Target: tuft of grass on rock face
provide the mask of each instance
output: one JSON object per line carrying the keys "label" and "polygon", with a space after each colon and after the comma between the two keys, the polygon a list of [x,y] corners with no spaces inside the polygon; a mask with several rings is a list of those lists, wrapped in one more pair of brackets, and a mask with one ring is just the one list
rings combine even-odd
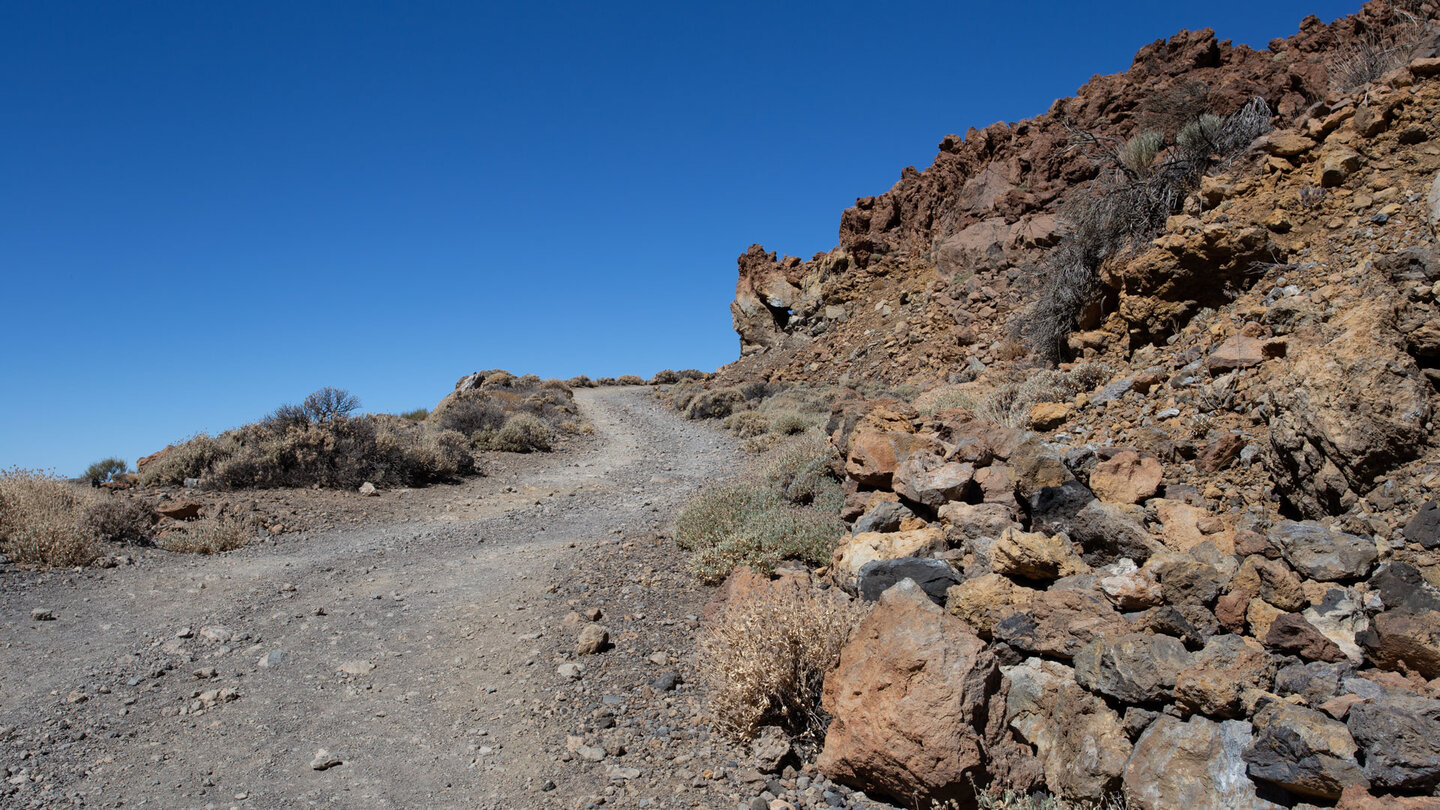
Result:
{"label": "tuft of grass on rock face", "polygon": [[815,743],[822,739],[829,721],[819,706],[825,676],[838,664],[840,652],[866,612],[863,603],[853,602],[834,592],[791,586],[764,587],[752,598],[730,604],[706,629],[698,642],[700,668],[709,696],[709,707],[718,727],[730,737],[750,739],[762,725],[780,725],[791,737]]}
{"label": "tuft of grass on rock face", "polygon": [[101,547],[82,521],[85,510],[99,498],[89,487],[80,487],[41,472],[15,468],[0,472],[0,551],[17,564],[43,568],[80,566],[88,564],[101,554]]}

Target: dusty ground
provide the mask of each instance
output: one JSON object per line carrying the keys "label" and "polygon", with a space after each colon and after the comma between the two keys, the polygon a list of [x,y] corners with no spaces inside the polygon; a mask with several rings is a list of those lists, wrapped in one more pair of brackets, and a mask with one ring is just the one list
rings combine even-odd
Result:
{"label": "dusty ground", "polygon": [[[683,683],[703,592],[689,583],[662,529],[693,488],[732,469],[740,456],[728,437],[677,418],[640,389],[597,389],[577,395],[598,433],[564,452],[491,467],[489,476],[459,485],[369,499],[365,524],[283,535],[219,557],[203,558],[136,549],[132,566],[59,573],[0,571],[0,769],[0,804],[9,807],[433,807],[736,806],[765,791],[767,780],[733,760],[727,745],[709,741],[692,688]],[[601,655],[575,657],[576,612],[599,609],[616,645]],[[586,667],[578,680],[556,671],[571,660]],[[319,749],[342,764],[317,771]],[[32,620],[35,608],[54,612],[54,621]],[[371,505],[406,500],[389,513]],[[683,680],[674,690],[663,679],[672,672]],[[793,777],[770,789],[796,789]],[[816,805],[831,801],[810,787]]]}

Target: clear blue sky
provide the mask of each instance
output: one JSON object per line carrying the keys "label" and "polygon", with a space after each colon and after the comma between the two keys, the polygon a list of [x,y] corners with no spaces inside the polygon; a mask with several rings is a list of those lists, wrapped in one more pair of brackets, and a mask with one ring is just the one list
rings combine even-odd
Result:
{"label": "clear blue sky", "polygon": [[737,256],[752,242],[805,257],[834,246],[840,212],[857,197],[886,191],[907,165],[927,166],[944,134],[1037,114],[1096,74],[1125,70],[1138,47],[1183,28],[1214,27],[1221,37],[1258,46],[1294,31],[1307,12],[1329,20],[1358,8],[1358,0],[1066,3],[663,3],[89,2],[0,0],[0,338],[0,463],[75,473],[107,454],[133,459],[195,432],[225,430],[326,384],[352,389],[372,411],[432,406],[463,373],[496,366],[545,376],[649,374],[663,367],[712,369],[738,355],[728,316]]}

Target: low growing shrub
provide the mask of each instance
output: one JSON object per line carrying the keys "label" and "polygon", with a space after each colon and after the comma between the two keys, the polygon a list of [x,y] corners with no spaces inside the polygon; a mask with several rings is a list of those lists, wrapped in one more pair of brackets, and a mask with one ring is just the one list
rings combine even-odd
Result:
{"label": "low growing shrub", "polygon": [[16,468],[0,472],[0,551],[16,563],[43,568],[81,566],[91,562],[101,553],[101,548],[82,520],[85,509],[98,498],[91,488],[74,485],[41,472]]}
{"label": "low growing shrub", "polygon": [[704,391],[688,401],[683,410],[685,417],[690,420],[709,419],[720,419],[728,416],[740,408],[747,399],[740,390],[733,388],[723,388],[713,391]]}
{"label": "low growing shrub", "polygon": [[837,665],[840,653],[866,612],[863,603],[849,601],[834,590],[820,591],[798,586],[773,584],[758,591],[753,599],[732,602],[703,632],[698,642],[699,668],[710,696],[710,710],[718,727],[732,737],[751,738],[762,725],[778,725],[795,738],[817,745],[830,722],[821,709],[820,700],[825,677]]}
{"label": "low growing shrub", "polygon": [[430,411],[426,408],[418,408],[413,410],[407,411],[399,414],[401,418],[411,422],[422,423],[428,418]]}
{"label": "low growing shrub", "polygon": [[717,484],[701,491],[682,509],[675,522],[674,535],[679,547],[692,552],[689,568],[700,581],[713,584],[721,581],[737,567],[746,565],[767,573],[783,560],[798,560],[814,565],[826,564],[844,530],[837,511],[818,505],[796,506],[773,487],[747,482]]}
{"label": "low growing shrub", "polygon": [[647,384],[643,377],[633,374],[626,374],[616,378],[616,384],[624,386],[641,386]]}
{"label": "low growing shrub", "polygon": [[503,425],[488,442],[488,449],[506,452],[526,453],[540,451],[550,451],[553,439],[550,428],[538,418],[528,413],[517,413],[508,417]]}
{"label": "low growing shrub", "polygon": [[739,438],[746,439],[766,434],[770,431],[770,419],[756,411],[747,410],[734,413],[724,419],[723,424],[732,434]]}

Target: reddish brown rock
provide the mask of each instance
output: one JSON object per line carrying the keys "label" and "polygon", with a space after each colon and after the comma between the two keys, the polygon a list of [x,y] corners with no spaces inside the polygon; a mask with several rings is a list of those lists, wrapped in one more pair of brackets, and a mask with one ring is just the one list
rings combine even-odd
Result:
{"label": "reddish brown rock", "polygon": [[1295,655],[1307,661],[1336,662],[1346,660],[1346,656],[1336,644],[1318,631],[1314,626],[1298,613],[1284,613],[1271,622],[1264,639],[1265,646],[1284,654]]}
{"label": "reddish brown rock", "polygon": [[1258,697],[1269,690],[1274,681],[1275,665],[1269,653],[1255,640],[1239,636],[1227,635],[1213,637],[1203,649],[1191,657],[1189,666],[1179,672],[1176,678],[1175,693],[1178,702],[1192,710],[1209,716],[1226,718],[1246,716]]}
{"label": "reddish brown rock", "polygon": [[1427,679],[1440,678],[1440,613],[1430,610],[1421,611],[1391,610],[1374,615],[1368,629],[1357,634],[1356,638],[1367,658],[1383,669],[1417,673]]}
{"label": "reddish brown rock", "polygon": [[1155,459],[1141,456],[1133,451],[1123,451],[1096,465],[1090,476],[1089,485],[1091,490],[1104,501],[1117,504],[1131,504],[1141,502],[1155,496],[1163,477],[1163,467]]}
{"label": "reddish brown rock", "polygon": [[841,655],[839,665],[826,679],[822,707],[833,717],[816,768],[831,779],[906,802],[956,800],[968,805],[974,801],[972,779],[982,778],[984,759],[982,734],[992,700],[1000,687],[998,664],[985,645],[966,625],[935,606],[919,588],[902,583],[886,592],[873,612],[859,626]]}
{"label": "reddish brown rock", "polygon": [[1238,458],[1246,443],[1245,439],[1241,434],[1227,433],[1217,438],[1202,449],[1195,462],[1196,470],[1202,475],[1212,475],[1228,467]]}
{"label": "reddish brown rock", "polygon": [[1130,624],[1102,597],[1090,591],[1075,589],[1042,591],[1026,604],[1013,607],[1003,613],[992,629],[993,636],[1026,653],[1068,659],[1074,656],[1083,646],[1096,639],[1130,632]]}
{"label": "reddish brown rock", "polygon": [[175,501],[171,502],[164,502],[155,507],[154,511],[161,516],[169,519],[183,521],[193,520],[199,517],[201,508],[200,504],[189,501]]}

